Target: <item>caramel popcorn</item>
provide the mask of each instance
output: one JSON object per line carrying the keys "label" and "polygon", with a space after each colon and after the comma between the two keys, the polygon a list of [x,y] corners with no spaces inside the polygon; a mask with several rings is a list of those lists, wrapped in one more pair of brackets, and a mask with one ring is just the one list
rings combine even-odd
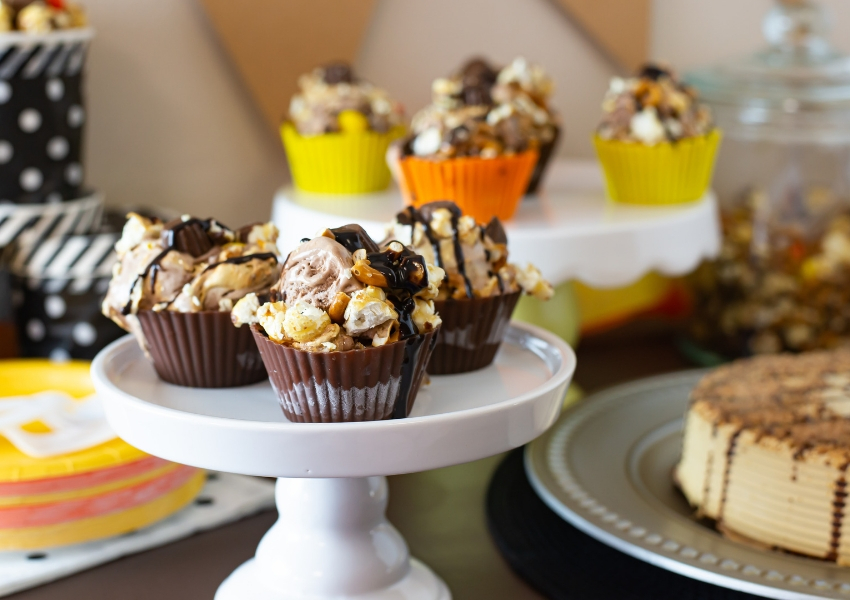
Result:
{"label": "caramel popcorn", "polygon": [[0,31],[8,31],[17,30],[32,33],[43,34],[51,31],[82,27],[87,26],[87,19],[82,8],[75,4],[68,2],[52,2],[46,3],[41,0],[28,0],[11,2],[7,0],[0,2]]}
{"label": "caramel popcorn", "polygon": [[[836,202],[827,202],[821,211],[808,213],[810,220],[805,227],[774,212],[770,220],[753,226],[766,199],[765,192],[754,190],[735,208],[721,211],[723,241],[718,258],[701,266],[689,279],[694,292],[694,314],[688,329],[695,340],[711,349],[730,356],[830,348],[850,344],[850,215],[829,209]],[[807,191],[804,201],[811,206],[821,203],[820,190],[814,188]]]}
{"label": "caramel popcorn", "polygon": [[289,256],[283,267],[279,282],[270,289],[271,301],[261,304],[257,296],[248,295],[233,306],[231,317],[236,326],[258,324],[272,341],[310,352],[330,352],[381,346],[434,330],[442,323],[432,303],[445,274],[442,269],[430,264],[397,241],[389,241],[381,249],[359,226],[350,225],[339,228],[324,230],[317,236],[300,244]]}
{"label": "caramel popcorn", "polygon": [[[528,265],[523,269],[507,263],[507,237],[499,220],[495,218],[486,226],[478,224],[473,217],[463,214],[453,202],[439,201],[426,204],[417,209],[410,207],[398,214],[395,221],[388,227],[387,238],[400,240],[425,258],[429,265],[429,280],[433,283],[419,297],[424,300],[439,299],[485,298],[523,289],[526,293],[547,301],[554,293],[552,287],[535,267]],[[433,282],[437,277],[431,275],[431,264],[438,264],[440,284],[435,291]]]}
{"label": "caramel popcorn", "polygon": [[412,122],[412,135],[403,148],[406,154],[444,158],[471,156],[491,158],[501,155],[518,153],[554,142],[558,129],[558,120],[548,106],[548,100],[553,90],[552,81],[539,66],[530,64],[522,58],[518,58],[499,72],[481,59],[471,61],[452,77],[436,79],[432,85],[432,104],[415,115]]}
{"label": "caramel popcorn", "polygon": [[315,135],[345,131],[364,131],[369,130],[385,133],[403,123],[403,111],[400,104],[390,99],[385,91],[369,83],[355,78],[350,67],[343,63],[331,63],[300,77],[298,83],[300,91],[290,100],[289,115],[301,135]]}
{"label": "caramel popcorn", "polygon": [[714,127],[709,109],[698,103],[696,91],[682,83],[671,69],[648,64],[633,79],[613,78],[602,104],[603,117],[597,131],[600,138],[644,143],[650,145],[708,134]]}

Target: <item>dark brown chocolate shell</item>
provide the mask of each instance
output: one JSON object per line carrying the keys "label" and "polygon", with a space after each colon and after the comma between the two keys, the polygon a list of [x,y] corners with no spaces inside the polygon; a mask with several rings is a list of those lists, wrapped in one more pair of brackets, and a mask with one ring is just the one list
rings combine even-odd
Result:
{"label": "dark brown chocolate shell", "polygon": [[235,387],[256,383],[265,379],[267,375],[261,357],[248,327],[237,328],[232,324],[229,312],[208,311],[195,313],[181,313],[169,311],[139,311],[138,316],[153,365],[160,378],[169,383],[190,387],[209,388]]}
{"label": "dark brown chocolate shell", "polygon": [[442,323],[433,353],[426,370],[432,375],[439,375],[463,373],[483,368],[492,363],[504,337],[508,324],[521,292],[520,291],[491,297],[455,300],[435,300],[435,309],[442,319]]}

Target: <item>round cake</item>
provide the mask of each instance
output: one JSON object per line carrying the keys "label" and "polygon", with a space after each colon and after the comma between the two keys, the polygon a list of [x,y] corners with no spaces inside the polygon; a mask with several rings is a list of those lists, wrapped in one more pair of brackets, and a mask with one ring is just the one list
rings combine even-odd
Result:
{"label": "round cake", "polygon": [[850,462],[850,350],[794,355],[767,356],[742,360],[719,368],[704,377],[693,390],[685,425],[682,457],[675,470],[675,480],[699,516],[715,520],[718,529],[731,538],[850,565],[850,518],[846,519],[847,473]]}

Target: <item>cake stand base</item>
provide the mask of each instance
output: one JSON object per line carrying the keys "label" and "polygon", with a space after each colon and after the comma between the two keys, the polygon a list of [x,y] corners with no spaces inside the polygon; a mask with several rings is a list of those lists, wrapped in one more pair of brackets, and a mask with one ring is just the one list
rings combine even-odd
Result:
{"label": "cake stand base", "polygon": [[217,591],[216,600],[233,600],[249,598],[256,600],[451,600],[451,595],[446,585],[423,564],[410,558],[407,546],[400,534],[387,520],[385,514],[388,498],[387,478],[378,476],[365,478],[318,478],[312,479],[278,478],[275,492],[279,519],[262,539],[254,558],[245,563],[226,579]]}

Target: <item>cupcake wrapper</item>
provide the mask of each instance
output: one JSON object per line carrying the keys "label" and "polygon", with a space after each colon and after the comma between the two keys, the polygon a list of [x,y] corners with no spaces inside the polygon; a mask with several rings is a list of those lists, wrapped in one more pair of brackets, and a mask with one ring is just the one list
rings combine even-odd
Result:
{"label": "cupcake wrapper", "polygon": [[266,370],[248,327],[237,328],[232,324],[229,312],[218,312],[180,313],[168,311],[139,311],[138,316],[147,347],[155,369],[160,378],[169,383],[190,387],[205,388],[217,388],[241,386],[259,382],[266,378]]}
{"label": "cupcake wrapper", "polygon": [[547,166],[553,154],[559,140],[561,130],[559,126],[554,126],[555,133],[553,138],[548,142],[541,145],[539,151],[539,157],[536,163],[526,190],[526,194],[534,194],[537,192]]}
{"label": "cupcake wrapper", "polygon": [[433,375],[442,375],[468,372],[483,368],[491,364],[502,342],[510,319],[521,293],[517,292],[486,298],[435,301],[435,309],[442,319],[442,323],[435,348],[427,368],[428,372]]}
{"label": "cupcake wrapper", "polygon": [[[408,342],[398,342],[379,347],[342,352],[314,353],[296,349],[273,342],[255,325],[251,329],[285,416],[292,422],[319,423],[370,421],[393,418],[406,375],[404,367]],[[413,384],[405,406],[412,405],[422,379],[425,362],[418,360],[410,372]],[[422,344],[426,349],[430,348],[434,332],[421,337],[431,337]]]}
{"label": "cupcake wrapper", "polygon": [[492,158],[465,157],[441,160],[437,160],[408,156],[401,159],[401,166],[410,195],[410,200],[415,207],[436,200],[453,200],[465,214],[473,216],[477,221],[488,222],[494,215],[505,221],[513,216],[526,189],[538,158],[538,151],[528,151],[519,154]]}
{"label": "cupcake wrapper", "polygon": [[721,139],[721,132],[716,129],[707,135],[671,143],[663,143],[652,146],[636,143],[602,139],[595,135],[594,142],[598,156],[603,168],[609,197],[616,202],[639,204],[673,204],[699,200],[710,186],[716,153]]}
{"label": "cupcake wrapper", "polygon": [[79,197],[84,175],[81,156],[86,115],[83,89],[84,69],[89,43],[93,33],[90,28],[33,35],[6,33],[0,47],[0,138],[3,142],[3,166],[0,170],[0,200],[23,204],[55,202]]}
{"label": "cupcake wrapper", "polygon": [[385,157],[391,143],[404,135],[404,127],[398,127],[386,133],[377,133],[372,131],[336,133],[307,136],[300,135],[292,124],[288,122],[281,125],[281,135],[286,151],[291,173],[296,186],[303,191],[332,194],[355,194],[381,191],[388,187],[391,176]]}

